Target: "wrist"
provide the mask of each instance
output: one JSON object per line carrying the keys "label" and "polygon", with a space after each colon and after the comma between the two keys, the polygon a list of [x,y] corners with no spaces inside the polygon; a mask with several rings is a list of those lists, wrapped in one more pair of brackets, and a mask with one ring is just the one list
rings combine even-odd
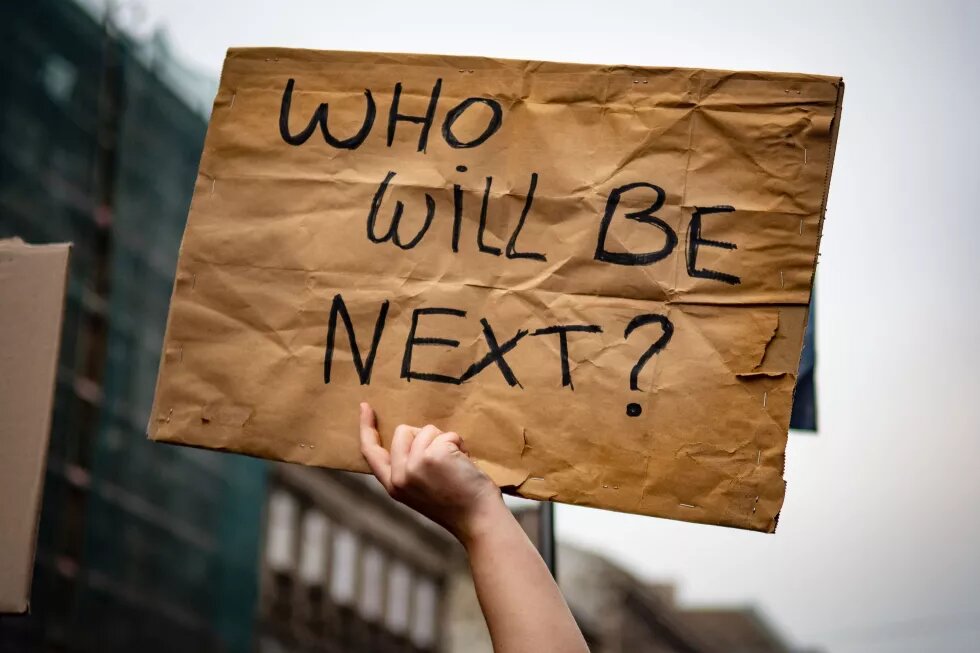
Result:
{"label": "wrist", "polygon": [[473,505],[455,530],[454,535],[467,550],[478,545],[509,520],[513,522],[514,518],[504,502],[502,496],[497,491],[488,493]]}

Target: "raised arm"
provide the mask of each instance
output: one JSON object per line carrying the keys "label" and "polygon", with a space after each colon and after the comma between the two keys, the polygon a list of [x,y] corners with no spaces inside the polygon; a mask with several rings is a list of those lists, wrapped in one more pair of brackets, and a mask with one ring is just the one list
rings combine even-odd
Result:
{"label": "raised arm", "polygon": [[461,542],[466,549],[479,601],[489,629],[495,653],[587,653],[588,649],[566,603],[543,561],[504,503],[497,487],[466,455],[462,438],[455,432],[443,432],[431,425],[420,428],[403,425],[395,429],[390,452],[381,445],[374,412],[368,404],[360,404],[361,450],[372,471],[391,496],[443,526]]}

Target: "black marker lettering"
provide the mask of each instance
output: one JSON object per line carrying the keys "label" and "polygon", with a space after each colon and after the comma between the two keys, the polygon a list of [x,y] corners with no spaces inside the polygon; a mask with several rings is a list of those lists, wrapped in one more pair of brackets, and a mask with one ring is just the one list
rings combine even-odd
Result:
{"label": "black marker lettering", "polygon": [[659,323],[663,330],[662,334],[641,356],[631,370],[630,379],[630,390],[638,390],[638,376],[643,367],[649,360],[653,356],[665,348],[672,336],[674,328],[672,323],[666,316],[658,314],[645,314],[634,317],[625,329],[624,338],[628,339],[631,333],[638,328],[653,323]]}
{"label": "black marker lettering", "polygon": [[522,258],[535,260],[546,261],[545,254],[534,252],[518,252],[516,249],[516,244],[521,231],[523,227],[532,204],[537,183],[538,177],[536,172],[531,174],[528,193],[517,225],[509,240],[506,249],[506,257],[512,259],[517,259]]}
{"label": "black marker lettering", "polygon": [[454,209],[453,220],[452,239],[451,244],[453,252],[459,252],[459,242],[462,225],[462,208],[463,198],[462,189],[459,184],[454,184],[453,189]]}
{"label": "black marker lettering", "polygon": [[516,334],[502,345],[499,345],[494,333],[487,320],[481,318],[481,323],[483,327],[483,332],[489,348],[488,354],[470,366],[461,377],[462,382],[467,381],[475,376],[488,366],[492,362],[496,363],[506,381],[511,387],[518,385],[523,389],[504,357],[506,353],[514,349],[520,340],[528,334],[528,330],[518,330]]}
{"label": "black marker lettering", "polygon": [[417,151],[422,152],[426,150],[428,134],[433,121],[441,89],[441,78],[435,82],[425,116],[408,115],[399,113],[398,109],[403,85],[399,82],[395,85],[392,102],[389,113],[389,119],[387,133],[387,146],[392,147],[398,120],[422,125]]}
{"label": "black marker lettering", "polygon": [[[672,252],[678,241],[675,231],[664,221],[653,214],[663,206],[666,194],[663,189],[655,185],[643,182],[637,182],[615,188],[609,195],[600,227],[594,259],[620,265],[648,265],[663,259]],[[666,237],[664,247],[657,251],[638,254],[626,252],[611,252],[606,249],[606,239],[611,222],[623,194],[636,188],[646,188],[654,190],[657,194],[657,199],[646,209],[639,211],[626,213],[625,218],[639,222],[654,225],[663,231]]]}
{"label": "black marker lettering", "polygon": [[701,237],[702,216],[722,212],[735,212],[733,206],[716,206],[714,207],[695,207],[688,230],[687,269],[689,276],[720,281],[732,285],[740,285],[740,278],[734,275],[709,269],[697,269],[697,263],[698,248],[703,245],[731,250],[738,249],[734,243],[712,240]]}
{"label": "black marker lettering", "polygon": [[401,240],[399,226],[403,215],[404,205],[401,201],[396,201],[390,225],[388,231],[382,236],[376,235],[376,226],[378,214],[385,193],[390,182],[396,174],[394,171],[389,171],[385,178],[381,183],[373,198],[367,219],[367,236],[370,241],[376,243],[381,243],[391,240],[395,245],[404,250],[413,248],[420,242],[431,225],[435,212],[435,200],[427,193],[425,194],[426,214],[423,224],[418,232],[411,240],[406,243]]}
{"label": "black marker lettering", "polygon": [[323,376],[325,385],[330,382],[332,359],[334,350],[337,316],[339,314],[344,323],[351,349],[352,359],[360,381],[361,386],[369,384],[372,370],[389,307],[389,300],[382,303],[376,323],[369,352],[366,361],[363,361],[357,344],[355,333],[351,319],[341,295],[337,294],[333,299],[329,317],[324,364],[324,371]]}
{"label": "black marker lettering", "polygon": [[457,309],[432,307],[430,308],[418,308],[413,311],[411,325],[405,348],[400,377],[409,380],[419,380],[457,385],[461,383],[460,379],[451,376],[433,373],[416,372],[412,370],[411,363],[413,347],[417,345],[440,345],[455,348],[459,346],[459,341],[451,339],[439,338],[416,338],[419,317],[423,315],[449,315],[459,317],[465,317],[467,312]]}
{"label": "black marker lettering", "polygon": [[[443,137],[450,146],[457,149],[462,149],[475,147],[483,143],[491,137],[502,126],[502,109],[499,102],[486,98],[471,97],[462,102],[448,112],[443,123],[442,132]],[[479,136],[465,143],[458,140],[452,130],[453,125],[460,116],[470,107],[477,103],[483,103],[491,109],[492,114],[487,125]]]}
{"label": "black marker lettering", "polygon": [[294,86],[294,79],[290,78],[287,82],[282,96],[279,123],[279,129],[282,139],[287,143],[291,145],[297,146],[301,145],[307,141],[316,129],[320,116],[320,109],[323,105],[321,104],[314,113],[306,127],[300,132],[294,135],[290,133],[288,124],[291,104],[291,99]]}
{"label": "black marker lettering", "polygon": [[290,78],[287,82],[282,97],[279,121],[279,129],[281,137],[286,143],[296,146],[302,145],[308,140],[319,124],[325,142],[337,149],[355,149],[361,145],[371,130],[376,116],[376,107],[375,102],[369,89],[365,89],[364,93],[367,102],[364,119],[361,127],[355,135],[346,139],[338,139],[329,132],[328,119],[329,107],[327,103],[321,103],[314,112],[307,126],[297,134],[291,134],[288,126],[292,94],[294,86],[294,79]]}
{"label": "black marker lettering", "polygon": [[556,325],[535,330],[531,335],[538,336],[556,334],[559,336],[560,351],[560,358],[562,378],[562,387],[568,387],[574,391],[574,386],[572,380],[568,358],[567,332],[601,333],[603,329],[598,325]]}
{"label": "black marker lettering", "polygon": [[[497,256],[501,255],[501,249],[485,244],[484,239],[487,223],[488,204],[492,182],[492,177],[486,177],[486,182],[482,200],[477,238],[477,243],[479,251]],[[452,252],[458,252],[463,220],[463,196],[462,187],[458,184],[454,184],[453,188],[454,208],[452,238]],[[457,169],[461,168],[465,171],[465,167],[460,165]]]}
{"label": "black marker lettering", "polygon": [[477,240],[479,251],[497,256],[501,256],[501,250],[496,247],[486,245],[484,241],[484,235],[486,230],[488,205],[492,181],[492,177],[487,176],[486,179],[485,189],[483,194]]}

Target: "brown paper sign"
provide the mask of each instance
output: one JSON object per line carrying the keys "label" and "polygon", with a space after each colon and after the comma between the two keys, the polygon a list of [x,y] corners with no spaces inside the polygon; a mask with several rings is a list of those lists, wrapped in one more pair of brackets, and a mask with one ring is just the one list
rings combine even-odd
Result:
{"label": "brown paper sign", "polygon": [[457,57],[235,48],[227,54],[180,255],[150,431],[153,439],[355,471],[367,471],[358,449],[357,403],[367,399],[377,408],[384,434],[401,422],[460,431],[475,459],[499,484],[527,497],[772,532],[783,500],[784,449],[832,162],[843,88],[841,79],[808,75],[598,66]]}

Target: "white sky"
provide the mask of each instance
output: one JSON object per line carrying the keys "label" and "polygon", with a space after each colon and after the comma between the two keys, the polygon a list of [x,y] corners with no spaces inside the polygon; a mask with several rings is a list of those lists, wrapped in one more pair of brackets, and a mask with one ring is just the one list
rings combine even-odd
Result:
{"label": "white sky", "polygon": [[970,652],[980,649],[980,355],[978,351],[980,220],[973,197],[980,182],[980,74],[980,2],[629,2],[606,0],[599,2],[330,2],[323,0],[131,0],[122,20],[140,34],[165,25],[177,55],[217,75],[226,47],[250,45],[462,54],[604,63],[792,71],[844,76],[847,89],[818,276],[819,436],[792,435],[788,456],[788,494],[778,534],[770,536],[571,507],[559,508],[559,537],[599,550],[650,579],[676,580],[684,600],[699,603],[754,601],[799,645],[819,645],[831,653]]}

